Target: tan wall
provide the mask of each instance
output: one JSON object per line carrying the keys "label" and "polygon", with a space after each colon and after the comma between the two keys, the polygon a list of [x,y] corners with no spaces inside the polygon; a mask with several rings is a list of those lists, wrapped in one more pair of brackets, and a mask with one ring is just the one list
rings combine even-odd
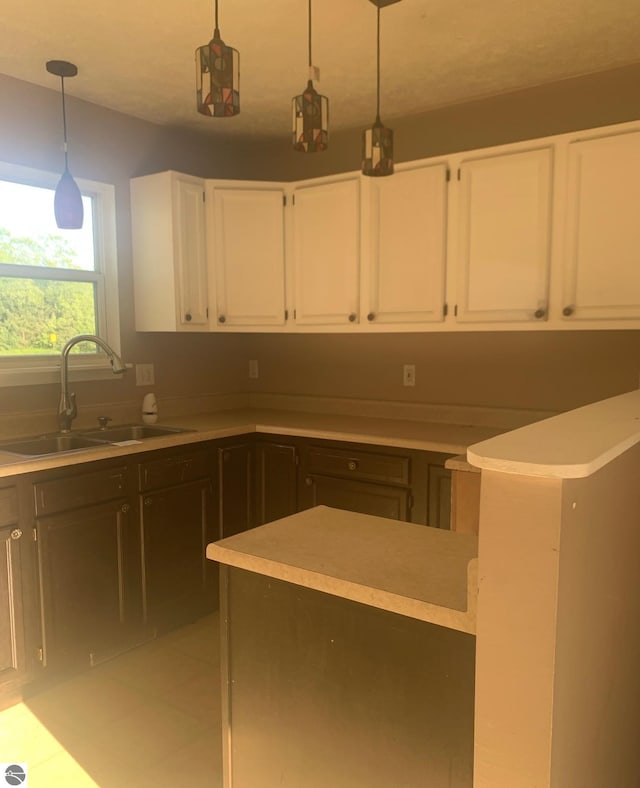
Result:
{"label": "tan wall", "polygon": [[[133,328],[132,275],[128,178],[171,168],[208,177],[294,179],[358,168],[361,130],[332,134],[330,150],[323,157],[302,157],[289,149],[288,134],[261,147],[161,127],[69,98],[70,165],[75,176],[113,183],[116,190],[119,270],[123,354],[127,360],[155,363],[158,396],[247,390],[246,360],[257,356],[261,361],[261,378],[252,385],[255,390],[421,401],[563,409],[638,386],[640,332],[549,334],[466,334],[380,335],[369,337],[245,335],[138,335]],[[457,106],[395,121],[398,161],[637,118],[640,111],[636,92],[640,71],[638,66]],[[57,172],[61,165],[60,93],[0,76],[0,100],[4,108],[0,133],[0,160]],[[55,385],[0,390],[0,410],[46,408],[57,399]],[[143,393],[130,380],[76,385],[79,402],[130,401]],[[418,364],[418,381],[414,390],[400,386],[400,366],[406,362]]]}
{"label": "tan wall", "polygon": [[[372,336],[318,335],[253,335],[247,349],[259,361],[260,379],[251,382],[253,391],[471,405],[562,411],[637,388],[640,368],[640,332],[636,331],[603,332],[546,332],[387,334]],[[402,386],[402,365],[406,363],[416,364],[416,384],[414,388]]]}

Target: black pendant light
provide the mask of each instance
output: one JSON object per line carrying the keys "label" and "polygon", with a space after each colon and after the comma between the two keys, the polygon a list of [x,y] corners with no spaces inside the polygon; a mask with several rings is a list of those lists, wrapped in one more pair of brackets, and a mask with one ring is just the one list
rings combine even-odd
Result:
{"label": "black pendant light", "polygon": [[309,76],[306,88],[301,94],[294,97],[292,101],[292,136],[293,146],[296,151],[307,153],[323,152],[328,146],[328,97],[318,94],[313,85],[313,78],[319,79],[319,72],[312,64],[312,47],[311,0],[308,2],[308,32]]}
{"label": "black pendant light", "polygon": [[377,93],[376,116],[374,124],[363,131],[362,146],[362,175],[375,177],[392,175],[394,171],[393,150],[393,131],[382,124],[380,117],[380,8],[401,1],[399,0],[370,0],[377,8]]}
{"label": "black pendant light", "polygon": [[54,210],[57,226],[61,229],[82,229],[84,212],[81,193],[68,168],[68,153],[64,79],[76,76],[79,71],[74,64],[64,61],[53,60],[46,63],[46,68],[48,72],[60,77],[61,82],[64,142],[65,169],[55,191],[54,202]]}
{"label": "black pendant light", "polygon": [[215,25],[213,39],[206,45],[195,50],[197,89],[197,108],[199,113],[212,117],[228,117],[236,115],[240,112],[239,79],[239,52],[222,41],[218,25],[218,0],[215,0]]}

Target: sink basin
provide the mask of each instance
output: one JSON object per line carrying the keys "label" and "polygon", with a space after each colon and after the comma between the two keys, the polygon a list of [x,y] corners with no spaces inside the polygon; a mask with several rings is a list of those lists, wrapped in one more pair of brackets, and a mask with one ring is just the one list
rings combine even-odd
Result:
{"label": "sink basin", "polygon": [[188,432],[189,430],[178,428],[167,427],[158,425],[136,424],[128,425],[116,425],[102,429],[98,429],[89,431],[83,431],[82,436],[86,438],[102,440],[112,443],[130,440],[142,440],[144,439]]}
{"label": "sink basin", "polygon": [[0,443],[0,451],[26,456],[36,456],[84,449],[106,445],[108,441],[101,439],[93,439],[89,437],[69,434],[57,434],[26,438],[20,441]]}

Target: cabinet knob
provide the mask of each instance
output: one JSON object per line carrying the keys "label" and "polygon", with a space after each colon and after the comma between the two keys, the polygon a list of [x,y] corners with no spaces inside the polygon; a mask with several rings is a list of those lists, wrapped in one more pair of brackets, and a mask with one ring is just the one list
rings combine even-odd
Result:
{"label": "cabinet knob", "polygon": [[357,317],[356,313],[350,313],[348,317],[349,322],[355,322]]}
{"label": "cabinet knob", "polygon": [[537,319],[541,319],[545,317],[546,315],[546,309],[545,309],[541,307],[534,312],[534,317]]}
{"label": "cabinet knob", "polygon": [[572,315],[574,313],[575,309],[576,308],[572,305],[568,305],[570,306],[566,306],[562,311],[562,314],[567,317]]}
{"label": "cabinet knob", "polygon": [[121,512],[123,513],[127,513],[129,512],[131,508],[130,504],[126,503],[121,506]]}
{"label": "cabinet knob", "polygon": [[218,322],[223,324],[224,323],[226,322],[226,318],[225,315],[219,315],[218,320]]}
{"label": "cabinet knob", "polygon": [[357,470],[358,466],[358,462],[355,460],[349,460],[347,463],[347,468],[351,471],[353,471]]}
{"label": "cabinet knob", "polygon": [[185,319],[188,323],[189,322],[192,320],[192,316],[190,312],[187,312],[185,315]]}
{"label": "cabinet knob", "polygon": [[150,506],[152,503],[152,498],[148,497],[144,499],[144,505],[146,506]]}
{"label": "cabinet knob", "polygon": [[19,528],[15,528],[10,532],[11,539],[15,541],[21,538],[23,534],[23,531]]}
{"label": "cabinet knob", "polygon": [[375,314],[372,312],[371,312],[367,314],[367,320],[371,322],[375,320]]}
{"label": "cabinet knob", "polygon": [[308,488],[309,487],[313,486],[313,479],[311,476],[307,476],[305,479],[305,484]]}

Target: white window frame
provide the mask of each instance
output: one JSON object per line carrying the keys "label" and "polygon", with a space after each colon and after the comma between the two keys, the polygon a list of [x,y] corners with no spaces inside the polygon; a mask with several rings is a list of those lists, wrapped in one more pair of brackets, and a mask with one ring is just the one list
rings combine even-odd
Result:
{"label": "white window frame", "polygon": [[[93,199],[95,271],[89,273],[88,280],[96,283],[97,334],[120,355],[120,331],[117,265],[115,190],[113,185],[74,177],[81,193]],[[58,381],[60,377],[60,354],[37,356],[20,356],[0,357],[0,387],[40,384],[47,384]],[[105,353],[94,354],[70,354],[69,359],[69,380],[115,379]],[[33,186],[55,189],[61,173],[52,173],[0,161],[0,179]],[[25,267],[25,277],[43,278],[52,271],[45,268]],[[0,263],[0,275],[4,269]]]}

